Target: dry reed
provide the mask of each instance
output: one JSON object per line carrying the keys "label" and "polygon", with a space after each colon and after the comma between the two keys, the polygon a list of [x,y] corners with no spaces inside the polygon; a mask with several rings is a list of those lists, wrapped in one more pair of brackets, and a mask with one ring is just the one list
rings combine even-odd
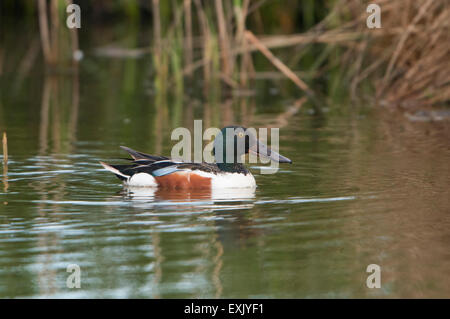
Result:
{"label": "dry reed", "polygon": [[[310,98],[319,95],[312,83],[306,83],[292,69],[299,70],[295,63],[283,63],[270,49],[283,48],[287,50],[306,51],[314,45],[324,45],[323,54],[312,63],[309,69],[299,71],[308,73],[307,81],[325,74],[332,65],[339,65],[349,85],[339,83],[341,90],[349,89],[354,96],[358,95],[361,82],[372,83],[380,103],[408,108],[426,105],[447,105],[450,100],[450,27],[450,3],[446,0],[428,0],[424,1],[402,0],[393,1],[387,0],[372,1],[381,6],[382,29],[370,29],[366,27],[368,1],[353,0],[347,1],[335,1],[324,19],[301,34],[277,35],[253,34],[247,27],[246,20],[251,14],[260,19],[259,10],[267,1],[238,0],[231,2],[220,0],[211,1],[183,0],[179,7],[173,8],[176,15],[169,31],[165,30],[167,23],[161,22],[160,0],[152,0],[153,22],[153,48],[115,50],[115,55],[131,55],[153,54],[155,63],[163,82],[167,79],[180,79],[184,75],[189,75],[199,68],[203,68],[203,75],[206,91],[212,79],[219,78],[228,86],[234,89],[248,89],[250,79],[255,79],[252,54],[260,51],[285,76],[291,80]],[[38,0],[38,9],[41,43],[45,59],[49,63],[54,63],[56,58],[58,21],[56,11],[56,0],[51,0],[49,9],[45,0]],[[164,52],[173,52],[181,46],[184,57],[181,67],[171,68],[166,65],[172,60],[164,57]],[[328,59],[334,47],[342,48],[337,59]],[[75,49],[78,41],[74,33],[73,44]],[[50,24],[48,20],[48,9],[50,13]],[[171,6],[179,5],[174,1]]]}
{"label": "dry reed", "polygon": [[[377,30],[364,28],[359,31],[363,36],[357,42],[366,45],[366,49],[355,54],[360,58],[362,66],[353,76],[353,89],[356,90],[359,83],[364,79],[372,76],[379,102],[388,105],[408,109],[427,106],[442,106],[448,104],[450,100],[450,2],[443,0],[413,1],[406,0],[399,0],[394,2],[378,1],[382,11],[381,19],[383,28]],[[356,26],[365,24],[366,15],[361,15],[365,5],[355,0],[351,2],[355,13],[352,17],[353,24],[352,31],[358,31]]]}
{"label": "dry reed", "polygon": [[264,54],[269,61],[287,77],[293,81],[299,88],[309,95],[313,96],[313,93],[305,82],[304,82],[290,69],[280,60],[272,54],[272,53],[264,44],[259,41],[251,31],[246,31],[245,34],[246,38],[263,54]]}
{"label": "dry reed", "polygon": [[4,170],[7,170],[8,158],[8,153],[7,140],[7,136],[5,131],[3,134],[2,140],[3,156],[3,160]]}

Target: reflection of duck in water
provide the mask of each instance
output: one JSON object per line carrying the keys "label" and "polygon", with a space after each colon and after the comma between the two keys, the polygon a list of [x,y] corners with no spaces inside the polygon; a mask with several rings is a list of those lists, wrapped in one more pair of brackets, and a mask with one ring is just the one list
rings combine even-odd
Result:
{"label": "reflection of duck in water", "polygon": [[175,192],[171,189],[166,188],[126,186],[124,190],[126,195],[135,200],[142,201],[153,201],[157,200],[177,202],[193,202],[206,200],[209,201],[219,202],[242,201],[252,200],[255,196],[255,187],[243,188],[237,188],[217,189],[213,188],[205,189],[187,189],[182,192]]}
{"label": "reflection of duck in water", "polygon": [[222,129],[221,134],[217,135],[214,141],[214,153],[217,163],[197,163],[176,161],[164,156],[156,156],[138,152],[126,147],[120,147],[131,155],[132,164],[118,165],[112,165],[100,162],[106,169],[112,172],[128,186],[156,186],[161,189],[170,189],[191,190],[208,189],[212,191],[216,189],[243,188],[252,188],[256,187],[255,179],[241,162],[241,157],[249,152],[260,155],[281,163],[292,163],[289,159],[273,151],[257,139],[253,133],[245,128],[236,126],[231,126]]}

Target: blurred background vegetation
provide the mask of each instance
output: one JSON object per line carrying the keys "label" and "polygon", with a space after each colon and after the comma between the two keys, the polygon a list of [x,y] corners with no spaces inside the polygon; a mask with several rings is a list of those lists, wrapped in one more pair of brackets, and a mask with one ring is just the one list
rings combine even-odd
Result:
{"label": "blurred background vegetation", "polygon": [[[319,115],[323,105],[341,104],[357,100],[359,104],[381,105],[409,111],[431,107],[447,107],[450,97],[450,67],[449,34],[450,6],[447,0],[399,1],[281,0],[119,0],[73,1],[81,7],[81,29],[66,28],[67,6],[72,0],[2,0],[1,4],[0,75],[8,75],[13,90],[18,90],[29,73],[38,72],[48,75],[70,75],[77,79],[72,85],[73,97],[70,103],[78,104],[78,76],[80,66],[91,73],[106,73],[108,77],[121,76],[121,98],[131,103],[134,96],[142,90],[155,97],[154,107],[161,112],[170,107],[174,125],[182,117],[187,97],[201,97],[200,101],[220,101],[232,97],[232,104],[240,104],[239,98],[258,95],[263,99],[270,90],[279,90],[292,98],[293,109],[288,110],[284,116],[289,117],[306,102]],[[366,9],[369,3],[378,3],[381,8],[382,29],[369,29],[366,25],[367,14]],[[109,80],[98,77],[107,90],[117,90]],[[123,61],[120,65],[105,62],[112,59]],[[267,85],[268,81],[278,83],[275,89]],[[274,102],[275,111],[286,111],[282,105],[280,110]],[[242,123],[248,117],[243,110]],[[43,95],[43,101],[53,94]],[[4,84],[2,90],[10,90]]]}

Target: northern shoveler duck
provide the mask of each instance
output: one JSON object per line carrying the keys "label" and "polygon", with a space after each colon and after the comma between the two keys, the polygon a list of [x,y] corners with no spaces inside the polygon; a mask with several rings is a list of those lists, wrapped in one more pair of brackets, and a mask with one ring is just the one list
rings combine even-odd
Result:
{"label": "northern shoveler duck", "polygon": [[[130,154],[132,163],[123,165],[112,165],[100,162],[104,168],[112,172],[128,186],[158,187],[171,189],[246,188],[257,187],[253,176],[242,163],[241,157],[249,152],[260,155],[280,163],[292,163],[292,161],[272,150],[256,138],[252,131],[240,126],[229,126],[222,129],[221,133],[217,135],[214,141],[213,153],[217,163],[205,163],[185,162],[174,160],[164,156],[149,155],[124,146],[120,147]],[[227,157],[227,150],[235,150],[228,153],[234,155]],[[218,160],[219,152],[222,160]]]}

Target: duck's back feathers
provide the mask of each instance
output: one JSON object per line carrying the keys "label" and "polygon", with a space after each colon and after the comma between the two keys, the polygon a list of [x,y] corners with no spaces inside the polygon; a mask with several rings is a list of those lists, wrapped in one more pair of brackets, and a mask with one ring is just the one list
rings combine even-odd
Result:
{"label": "duck's back feathers", "polygon": [[125,146],[121,146],[119,147],[129,153],[133,160],[137,161],[141,160],[154,161],[152,162],[164,160],[169,160],[169,158],[167,157],[161,156],[157,156],[144,153],[136,151],[132,149]]}

